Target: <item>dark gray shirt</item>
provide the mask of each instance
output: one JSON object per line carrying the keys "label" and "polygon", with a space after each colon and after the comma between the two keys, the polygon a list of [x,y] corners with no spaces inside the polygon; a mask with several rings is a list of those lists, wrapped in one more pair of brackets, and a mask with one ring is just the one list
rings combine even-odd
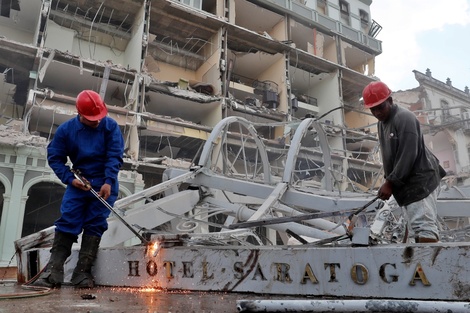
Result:
{"label": "dark gray shirt", "polygon": [[394,104],[391,109],[390,116],[387,121],[378,123],[379,138],[382,156],[385,178],[393,184],[393,194],[397,202],[400,206],[404,206],[422,199],[426,197],[439,186],[441,178],[445,176],[445,170],[439,165],[439,161],[425,145],[419,122],[414,114],[408,110]]}

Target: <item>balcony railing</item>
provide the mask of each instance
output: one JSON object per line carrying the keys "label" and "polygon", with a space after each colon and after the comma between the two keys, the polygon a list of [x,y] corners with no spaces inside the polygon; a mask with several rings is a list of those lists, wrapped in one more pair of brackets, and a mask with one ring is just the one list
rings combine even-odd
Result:
{"label": "balcony railing", "polygon": [[[328,30],[335,32],[353,41],[370,48],[378,53],[382,53],[382,45],[380,41],[360,31],[343,24],[342,23],[327,16],[323,15],[312,9],[294,0],[257,0],[257,2],[261,1],[267,4],[273,4],[289,11],[290,11],[296,15],[306,19],[309,21],[313,21]],[[176,0],[194,8],[201,10],[202,4],[202,0]]]}
{"label": "balcony railing", "polygon": [[304,18],[310,21],[314,21],[316,23],[329,30],[339,34],[353,41],[370,48],[379,53],[382,53],[382,42],[360,31],[343,24],[342,23],[327,16],[325,16],[310,8],[292,0],[262,0],[262,2],[274,4],[290,11],[296,15]]}

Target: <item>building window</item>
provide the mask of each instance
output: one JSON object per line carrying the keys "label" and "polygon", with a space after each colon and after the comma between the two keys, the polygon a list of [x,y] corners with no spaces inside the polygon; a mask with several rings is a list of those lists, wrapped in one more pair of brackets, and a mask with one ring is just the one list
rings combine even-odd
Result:
{"label": "building window", "polygon": [[350,25],[350,14],[349,3],[345,1],[340,0],[339,4],[340,4],[341,22],[346,25]]}
{"label": "building window", "polygon": [[448,102],[444,100],[441,100],[441,104],[442,112],[443,119],[449,118],[450,117],[450,113],[449,106]]}
{"label": "building window", "polygon": [[179,0],[183,3],[190,6],[200,10],[202,9],[202,1],[200,0]]}
{"label": "building window", "polygon": [[365,24],[369,24],[369,14],[365,11],[360,9],[359,12],[360,17],[361,21],[361,23]]}
{"label": "building window", "polygon": [[325,0],[317,0],[317,10],[320,14],[327,15],[327,1]]}
{"label": "building window", "polygon": [[463,126],[465,129],[469,129],[470,127],[470,114],[468,110],[466,109],[461,109],[461,118],[463,122]]}
{"label": "building window", "polygon": [[340,6],[340,10],[342,14],[350,15],[349,14],[349,6],[348,2],[344,1],[341,1],[339,2]]}

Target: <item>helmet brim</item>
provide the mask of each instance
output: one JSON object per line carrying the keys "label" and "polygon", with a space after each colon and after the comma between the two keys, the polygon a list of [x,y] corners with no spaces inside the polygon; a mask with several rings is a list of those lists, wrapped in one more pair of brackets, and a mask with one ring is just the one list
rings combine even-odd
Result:
{"label": "helmet brim", "polygon": [[364,107],[368,109],[375,107],[381,104],[387,100],[388,98],[385,100],[383,100],[377,101],[373,103],[368,104],[364,104]]}
{"label": "helmet brim", "polygon": [[103,119],[108,113],[108,111],[106,105],[104,105],[104,110],[101,111],[100,114],[91,116],[86,115],[82,114],[80,115],[82,116],[86,119],[90,121],[97,121]]}

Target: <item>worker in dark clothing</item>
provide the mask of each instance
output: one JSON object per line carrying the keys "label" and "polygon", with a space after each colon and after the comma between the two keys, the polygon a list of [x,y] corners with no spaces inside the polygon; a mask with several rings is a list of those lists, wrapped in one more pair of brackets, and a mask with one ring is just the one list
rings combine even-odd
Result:
{"label": "worker in dark clothing", "polygon": [[[77,241],[79,234],[83,232],[78,261],[73,273],[71,283],[77,287],[94,287],[94,280],[91,274],[91,268],[96,257],[102,235],[108,228],[107,219],[111,211],[89,190],[92,188],[113,207],[118,195],[118,173],[123,162],[124,144],[122,134],[116,121],[107,116],[107,108],[104,102],[97,93],[91,90],[84,90],[76,97],[76,108],[78,112],[78,116],[60,125],[47,149],[47,157],[49,165],[60,180],[67,186],[62,201],[60,218],[55,221],[55,235],[51,251],[50,259],[45,269],[32,285],[51,287],[59,287],[63,283],[64,269],[64,263],[71,253],[72,244]],[[75,177],[68,164],[68,158],[72,164],[74,170],[78,170],[90,184],[85,184]]]}
{"label": "worker in dark clothing", "polygon": [[387,85],[382,82],[372,82],[365,87],[362,94],[365,108],[369,108],[371,112],[378,120],[378,132],[384,170],[385,180],[378,192],[379,199],[387,200],[393,195],[398,205],[404,207],[410,228],[414,231],[416,240],[418,243],[439,242],[439,230],[437,218],[437,198],[440,188],[440,181],[446,174],[445,170],[440,166],[437,158],[425,145],[419,122],[414,113],[393,103],[390,90]]}

